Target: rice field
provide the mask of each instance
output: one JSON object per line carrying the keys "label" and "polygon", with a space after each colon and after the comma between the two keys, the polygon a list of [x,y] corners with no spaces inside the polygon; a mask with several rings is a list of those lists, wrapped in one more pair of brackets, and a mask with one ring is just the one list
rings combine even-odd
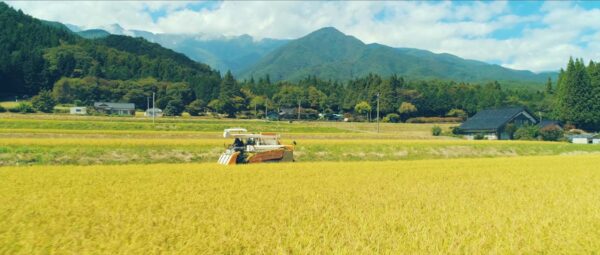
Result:
{"label": "rice field", "polygon": [[[534,141],[469,141],[447,136],[432,137],[430,124],[382,124],[380,133],[374,132],[374,123],[272,122],[250,120],[160,119],[155,125],[143,118],[0,114],[0,254],[381,254],[465,254],[598,253],[600,247],[600,146]],[[216,160],[230,140],[221,138],[222,128],[242,126],[254,131],[280,131],[284,143],[296,142],[294,163],[225,166],[217,165]],[[441,126],[447,133],[451,125]]]}
{"label": "rice field", "polygon": [[584,156],[493,158],[338,163],[334,162],[251,165],[230,168],[213,164],[167,164],[106,166],[42,166],[0,167],[0,254],[63,254],[67,253],[144,254],[170,253],[185,254],[333,254],[466,253],[470,254],[595,253],[600,250],[600,170],[600,156]]}
{"label": "rice field", "polygon": [[[20,137],[12,134],[5,138],[0,137],[0,166],[35,165],[66,165],[130,164],[215,162],[231,140],[219,138],[221,134],[203,134],[200,136],[212,138],[180,137],[154,138],[149,136],[123,137],[77,137],[73,136],[63,137],[54,135],[49,137],[30,134],[26,137]],[[283,142],[288,144],[297,141],[294,154],[296,162],[336,161],[341,162],[350,161],[412,160],[453,158],[508,157],[543,155],[600,154],[600,146],[581,145],[565,143],[507,141],[429,140],[370,139],[366,138],[342,139],[338,138],[318,139],[296,137],[299,139],[284,139]]]}

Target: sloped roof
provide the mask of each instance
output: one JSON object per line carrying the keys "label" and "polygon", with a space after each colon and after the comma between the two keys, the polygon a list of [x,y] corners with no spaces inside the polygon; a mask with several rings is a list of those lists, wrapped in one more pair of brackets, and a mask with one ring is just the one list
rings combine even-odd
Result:
{"label": "sloped roof", "polygon": [[554,125],[561,127],[561,123],[559,121],[553,120],[543,120],[537,124],[541,128],[543,128],[547,126]]}
{"label": "sloped roof", "polygon": [[529,115],[534,116],[530,112],[525,109],[525,107],[508,107],[506,108],[487,109],[480,111],[472,117],[468,119],[462,124],[459,128],[463,130],[494,130],[498,129],[522,112],[525,112]]}
{"label": "sloped roof", "polygon": [[135,105],[132,103],[121,103],[103,102],[95,102],[94,105],[94,107],[106,107],[114,109],[118,109],[133,110],[135,109]]}

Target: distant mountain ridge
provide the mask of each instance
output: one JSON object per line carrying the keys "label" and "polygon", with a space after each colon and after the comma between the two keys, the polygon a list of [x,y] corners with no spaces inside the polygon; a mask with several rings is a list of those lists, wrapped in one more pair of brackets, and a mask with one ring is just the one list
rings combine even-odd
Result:
{"label": "distant mountain ridge", "polygon": [[99,39],[90,40],[82,37],[80,33],[97,34],[105,34],[106,30],[75,32],[62,23],[40,20],[32,17],[12,8],[0,1],[0,46],[0,94],[36,95],[40,90],[50,90],[60,78],[82,78],[91,77],[109,80],[129,81],[151,77],[161,82],[187,82],[197,95],[213,98],[221,78],[219,74],[209,66],[193,60],[182,54],[143,39],[117,35],[100,36]]}
{"label": "distant mountain ridge", "polygon": [[85,38],[92,39],[105,37],[111,34],[141,37],[151,42],[159,43],[162,46],[184,54],[190,58],[196,61],[207,64],[223,73],[229,71],[237,75],[240,71],[257,62],[265,55],[282,45],[286,44],[290,40],[268,39],[256,40],[252,37],[248,35],[244,35],[231,37],[208,37],[200,34],[196,35],[166,34],[137,30],[127,30],[116,24],[95,29],[85,30],[79,27],[73,26],[67,26],[73,31]]}
{"label": "distant mountain ridge", "polygon": [[103,30],[85,30],[69,25],[69,29],[82,30],[76,33],[86,38],[100,38],[109,34],[123,34],[136,37],[141,37],[184,54],[194,60],[205,63],[222,72],[230,70],[238,77],[244,78],[269,76],[274,81],[287,80],[296,81],[313,74],[320,78],[343,81],[373,73],[385,76],[395,74],[414,79],[440,79],[469,82],[500,81],[507,83],[542,85],[550,77],[556,81],[557,72],[553,72],[536,74],[530,71],[509,69],[501,66],[480,61],[464,59],[447,53],[438,54],[425,50],[410,48],[396,48],[376,43],[366,44],[352,36],[346,35],[331,26],[317,30],[303,37],[293,40],[264,39],[257,41],[248,35],[212,38],[200,35],[157,34],[145,31],[124,29],[116,23]]}
{"label": "distant mountain ridge", "polygon": [[537,83],[543,83],[549,77],[557,74],[537,74],[530,71],[515,70],[479,61],[465,59],[446,53],[438,54],[423,50],[407,48],[395,48],[379,44],[366,44],[354,37],[346,35],[332,27],[326,27],[318,30],[298,39],[292,41],[268,54],[257,63],[242,72],[242,77],[261,77],[268,74],[274,80],[298,80],[313,74],[324,79],[346,80],[373,73],[381,75],[390,75],[395,74],[411,78],[426,79],[431,78],[470,82],[489,81],[495,80],[502,81],[517,81]]}

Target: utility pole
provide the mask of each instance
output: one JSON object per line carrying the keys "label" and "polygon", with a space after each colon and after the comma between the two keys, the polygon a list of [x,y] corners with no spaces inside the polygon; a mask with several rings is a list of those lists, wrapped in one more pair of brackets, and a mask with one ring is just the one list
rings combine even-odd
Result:
{"label": "utility pole", "polygon": [[301,101],[302,100],[298,99],[298,120],[300,120],[300,113],[301,107],[300,109],[301,105]]}
{"label": "utility pole", "polygon": [[265,102],[265,120],[268,120],[268,105],[266,101]]}
{"label": "utility pole", "polygon": [[542,113],[543,112],[539,111],[540,119],[540,124],[543,120]]}
{"label": "utility pole", "polygon": [[155,102],[155,92],[153,92],[152,97],[152,119],[154,125],[155,123],[155,117],[156,113]]}
{"label": "utility pole", "polygon": [[380,131],[379,121],[380,115],[379,117],[380,112],[379,114],[380,108],[379,109],[380,105],[380,94],[378,91],[377,96],[377,133],[381,132]]}

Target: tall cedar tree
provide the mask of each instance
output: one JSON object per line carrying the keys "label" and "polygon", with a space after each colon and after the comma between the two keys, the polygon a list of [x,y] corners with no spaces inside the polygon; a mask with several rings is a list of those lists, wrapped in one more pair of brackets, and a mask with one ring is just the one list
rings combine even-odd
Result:
{"label": "tall cedar tree", "polygon": [[595,122],[592,110],[593,101],[594,97],[591,82],[590,76],[582,60],[576,59],[575,61],[571,58],[567,66],[567,70],[560,73],[559,82],[556,95],[556,105],[557,116],[562,120],[576,125],[577,127],[587,129],[594,129]]}
{"label": "tall cedar tree", "polygon": [[228,114],[230,117],[234,117],[237,110],[234,100],[238,95],[239,90],[236,85],[236,81],[229,70],[225,75],[221,83],[220,88],[219,99],[223,105],[223,112]]}
{"label": "tall cedar tree", "polygon": [[550,77],[549,76],[546,84],[545,92],[548,94],[552,94],[553,92],[552,81]]}

